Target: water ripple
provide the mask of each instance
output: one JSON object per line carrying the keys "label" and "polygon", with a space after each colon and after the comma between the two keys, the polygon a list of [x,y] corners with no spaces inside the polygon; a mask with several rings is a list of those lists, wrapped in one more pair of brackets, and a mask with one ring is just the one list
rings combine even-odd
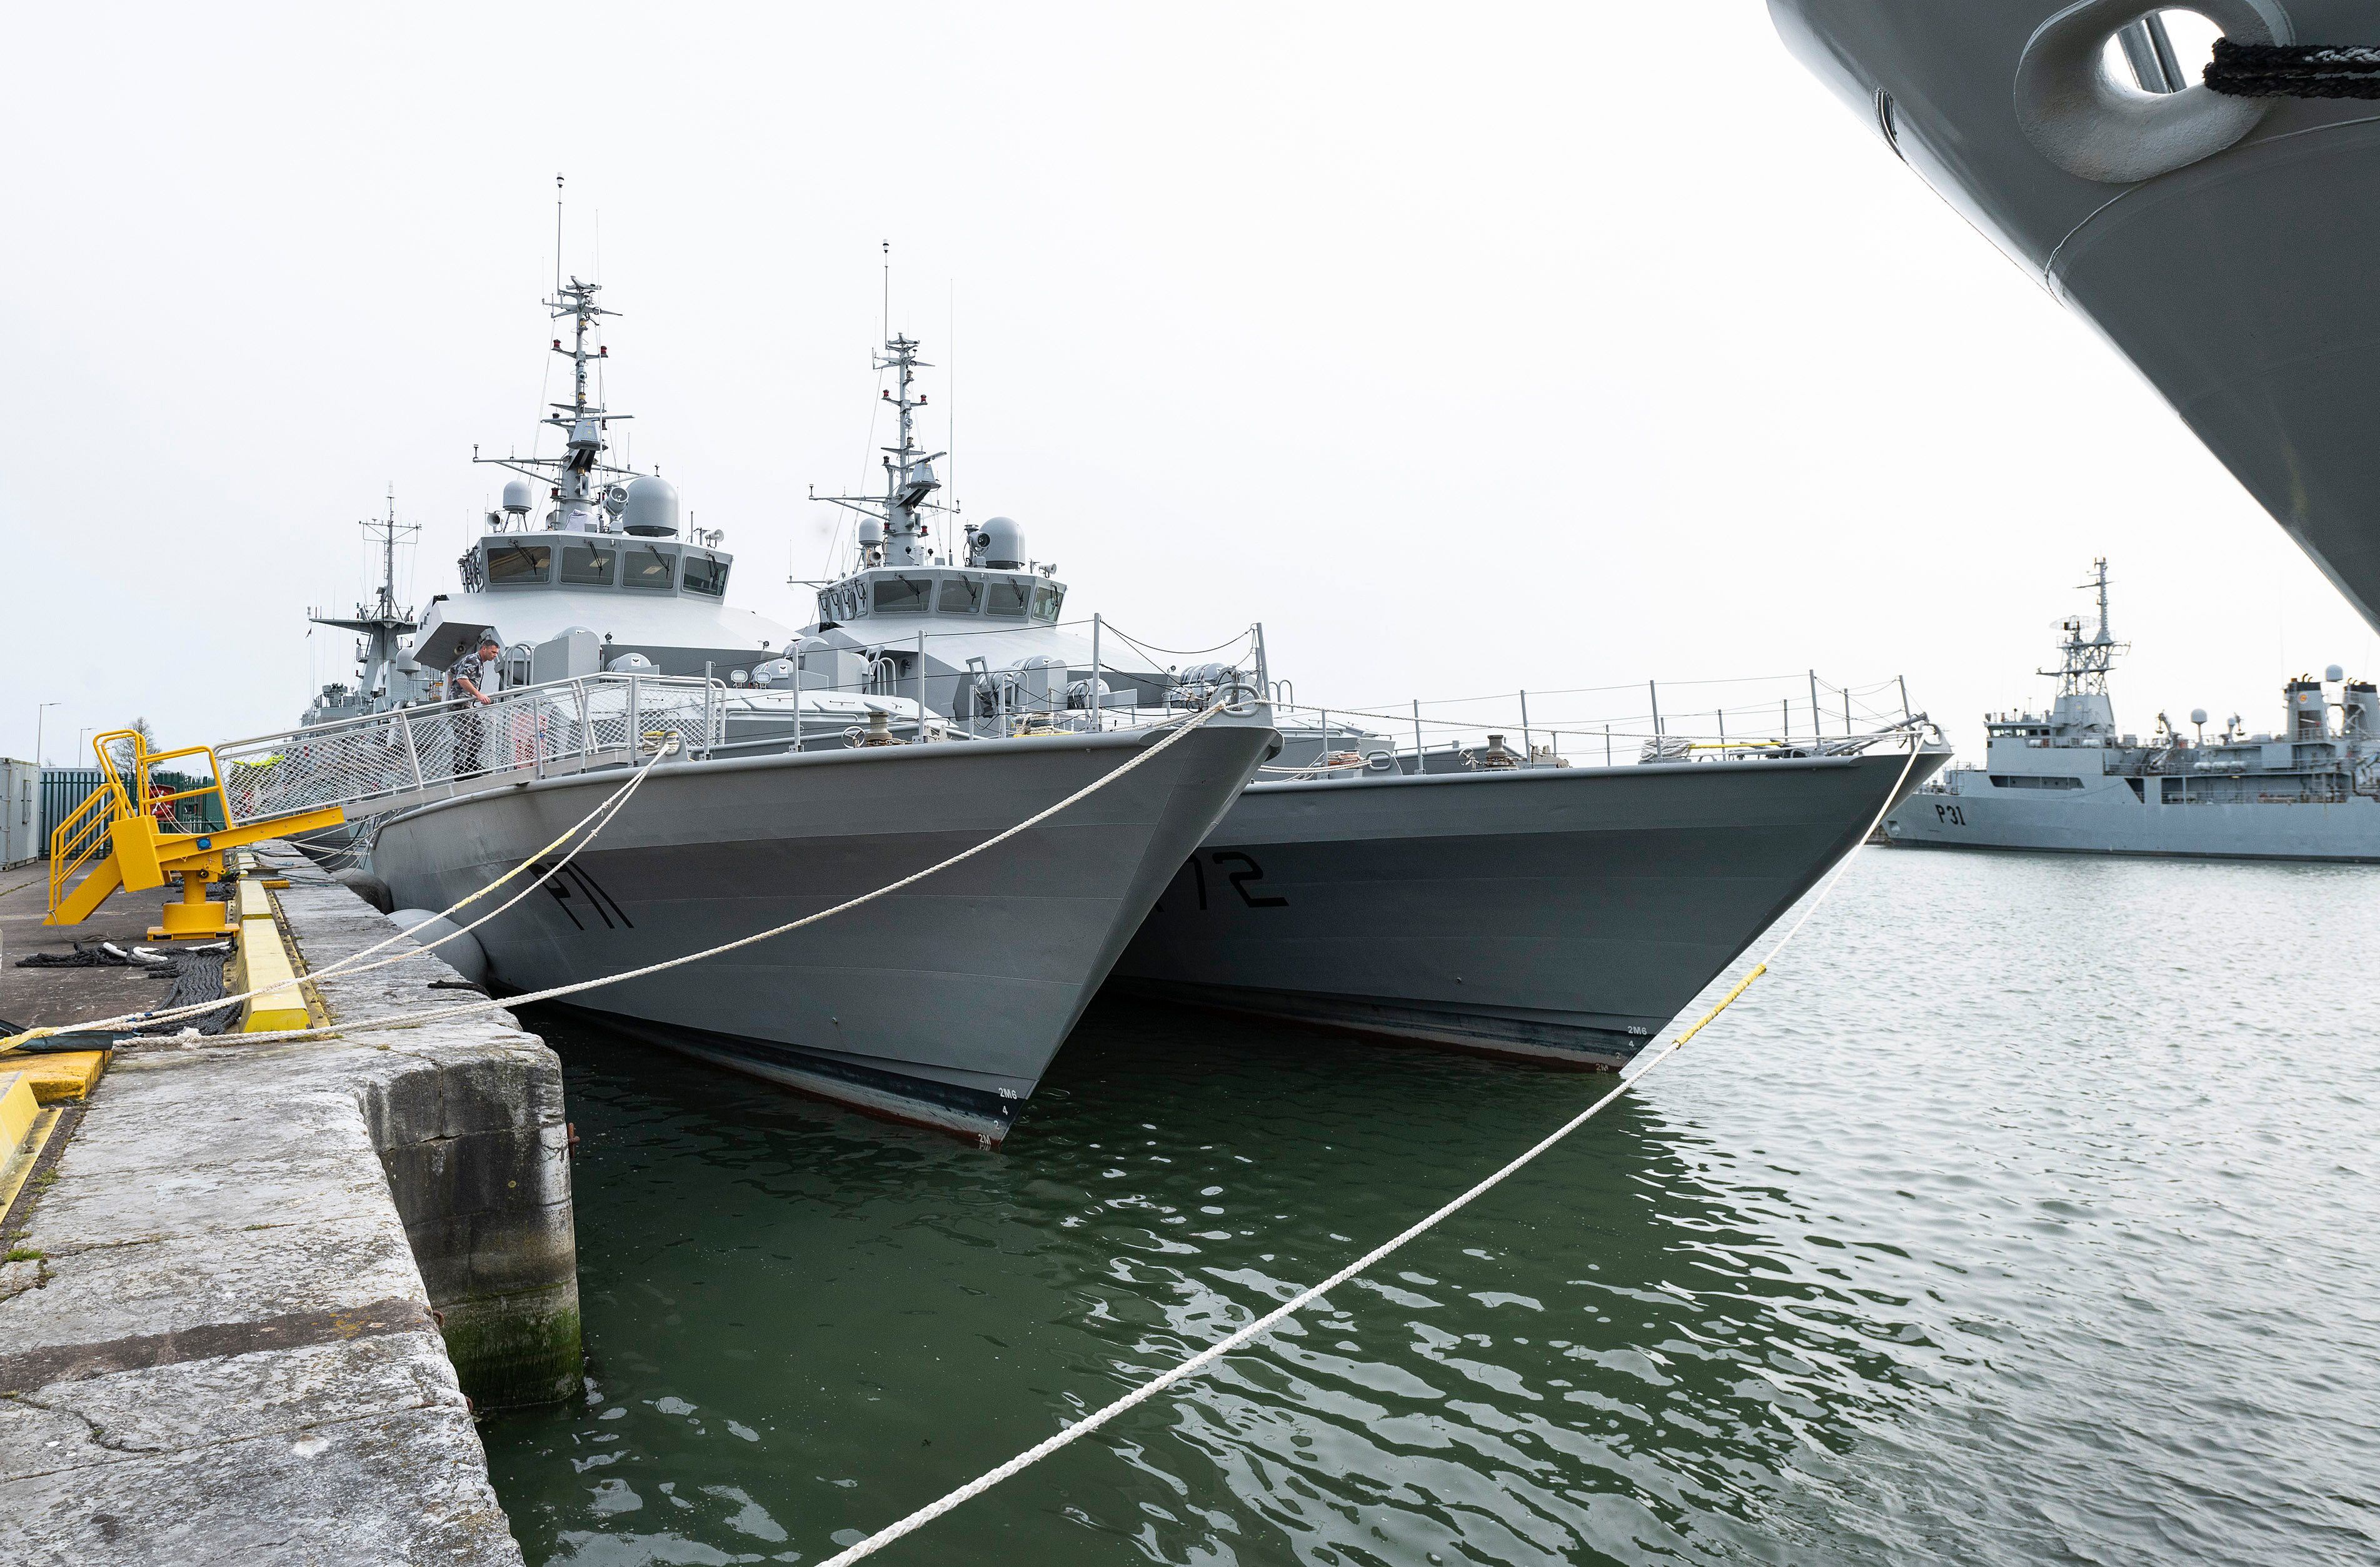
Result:
{"label": "water ripple", "polygon": [[[1887,853],[1865,857],[1784,966],[1650,1085],[1470,1210],[1249,1350],[978,1500],[886,1559],[1231,1563],[2371,1561],[2380,1556],[2379,1048],[2366,973],[2380,944],[2380,872]],[[624,1045],[581,1019],[540,1018],[570,1069],[589,1378],[578,1403],[487,1422],[491,1464],[533,1562],[814,1561],[1232,1330],[1494,1167],[1598,1088],[1597,1081],[1140,1006],[1101,1003],[1071,1042],[1017,1136],[996,1157],[796,1100]]]}

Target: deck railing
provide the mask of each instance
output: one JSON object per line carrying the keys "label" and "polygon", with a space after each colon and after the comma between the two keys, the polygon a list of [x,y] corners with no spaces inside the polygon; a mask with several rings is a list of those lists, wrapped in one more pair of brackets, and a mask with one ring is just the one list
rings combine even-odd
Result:
{"label": "deck railing", "polygon": [[685,755],[708,755],[723,738],[723,687],[718,681],[650,675],[599,674],[502,691],[484,703],[468,698],[395,710],[216,746],[227,819],[235,824],[331,806],[351,808],[443,793],[451,785],[513,772],[537,776],[646,758],[673,744]]}

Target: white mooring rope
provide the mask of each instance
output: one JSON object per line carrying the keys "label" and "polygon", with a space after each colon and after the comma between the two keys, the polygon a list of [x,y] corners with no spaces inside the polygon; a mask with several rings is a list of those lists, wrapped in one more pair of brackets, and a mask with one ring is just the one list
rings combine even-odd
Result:
{"label": "white mooring rope", "polygon": [[[1149,760],[1225,709],[1220,701],[1178,723],[1173,732],[1080,789],[999,833],[931,866],[824,910],[714,946],[629,970],[544,990],[455,1006],[340,1023],[327,1027],[255,1032],[236,1037],[242,1045],[330,1037],[351,1030],[410,1028],[453,1017],[510,1008],[578,993],[695,963],[783,935],[887,896],[983,853],[1055,816]],[[0,1044],[0,1049],[12,1048],[18,1041],[62,1030],[36,1030]],[[225,1004],[219,1001],[209,1003],[210,1009]]]}
{"label": "white mooring rope", "polygon": [[1900,794],[1924,747],[1913,735],[1910,758],[1892,792],[1837,869],[1767,953],[1715,1006],[1601,1097],[1500,1169],[1415,1223],[1326,1279],[1195,1355],[992,1469],[820,1563],[820,1567],[848,1567],[921,1527],[1268,1332],[1274,1326],[1422,1235],[1535,1160],[1626,1092],[1682,1047],[1745,991],[1794,937],[1831,893]]}

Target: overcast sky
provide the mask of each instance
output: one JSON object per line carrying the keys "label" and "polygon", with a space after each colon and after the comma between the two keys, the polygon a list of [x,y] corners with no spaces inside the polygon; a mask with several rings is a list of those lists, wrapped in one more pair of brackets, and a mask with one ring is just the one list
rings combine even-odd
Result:
{"label": "overcast sky", "polygon": [[[2196,704],[2272,728],[2283,676],[2333,661],[2372,670],[2372,636],[2131,370],[1929,192],[1782,51],[1761,5],[1694,6],[1691,73],[1614,55],[1622,10],[1609,6],[712,7],[27,8],[13,14],[0,279],[1,752],[30,755],[41,701],[55,762],[85,729],[147,716],[171,744],[226,738],[294,723],[312,684],[345,673],[348,638],[306,628],[306,606],[351,603],[368,586],[354,523],[384,504],[423,527],[411,594],[440,592],[503,476],[469,456],[528,444],[563,366],[546,351],[557,171],[568,175],[565,266],[605,284],[611,406],[737,560],[733,599],[796,625],[827,553],[827,512],[804,495],[857,482],[870,441],[884,241],[892,243],[892,319],[926,340],[938,444],[952,416],[955,490],[972,516],[1013,515],[1087,611],[1172,647],[1209,642],[1259,618],[1301,698],[1342,702],[1818,671],[1844,684],[1900,674],[1972,757],[1981,710],[2041,697],[2037,668],[2094,553],[2115,564],[2120,720],[2139,730]],[[1538,699],[1560,717],[1606,699]]]}

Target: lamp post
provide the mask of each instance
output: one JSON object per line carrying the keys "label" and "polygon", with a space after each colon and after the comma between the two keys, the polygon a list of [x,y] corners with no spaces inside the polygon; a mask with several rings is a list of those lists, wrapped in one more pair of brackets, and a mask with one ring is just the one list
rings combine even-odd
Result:
{"label": "lamp post", "polygon": [[37,739],[35,762],[37,769],[47,766],[43,748],[46,711],[49,707],[62,705],[62,699],[37,704]]}

